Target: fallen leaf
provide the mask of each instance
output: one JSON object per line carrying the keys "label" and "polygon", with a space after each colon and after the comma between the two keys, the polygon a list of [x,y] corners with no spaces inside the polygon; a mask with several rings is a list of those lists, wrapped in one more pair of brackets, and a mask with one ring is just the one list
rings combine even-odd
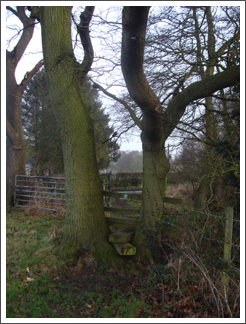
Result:
{"label": "fallen leaf", "polygon": [[85,305],[89,308],[93,307],[91,305],[87,304]]}

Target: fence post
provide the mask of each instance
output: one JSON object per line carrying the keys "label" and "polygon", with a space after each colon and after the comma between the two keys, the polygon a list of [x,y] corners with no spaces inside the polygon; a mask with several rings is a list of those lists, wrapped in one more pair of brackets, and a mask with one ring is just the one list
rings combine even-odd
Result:
{"label": "fence post", "polygon": [[[108,186],[107,190],[109,191],[111,187],[111,171],[109,172],[108,181]],[[107,205],[109,208],[110,202],[110,197],[108,197]]]}
{"label": "fence post", "polygon": [[37,187],[37,178],[35,178],[35,206],[37,206],[37,199],[36,201],[37,191],[36,193],[37,189],[36,191]]}
{"label": "fence post", "polygon": [[56,205],[57,203],[57,198],[56,200],[57,196],[57,189],[56,191],[57,186],[57,182],[56,181],[58,180],[55,180],[55,211],[57,211]]}
{"label": "fence post", "polygon": [[15,184],[14,197],[14,207],[16,204],[16,183],[17,185],[16,179],[17,175],[15,175]]}
{"label": "fence post", "polygon": [[108,190],[112,189],[111,188],[111,170],[109,173],[109,180],[108,183],[109,181]]}
{"label": "fence post", "polygon": [[228,207],[226,211],[226,215],[225,232],[224,254],[224,262],[222,278],[222,287],[225,298],[227,302],[227,300],[229,285],[229,278],[228,274],[229,270],[228,271],[229,264],[231,257],[231,248],[232,240],[233,220],[233,209],[232,207]]}

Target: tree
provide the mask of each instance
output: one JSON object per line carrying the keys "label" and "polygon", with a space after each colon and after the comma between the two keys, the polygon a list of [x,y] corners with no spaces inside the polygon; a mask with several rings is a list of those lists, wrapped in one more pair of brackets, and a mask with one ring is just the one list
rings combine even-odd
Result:
{"label": "tree", "polygon": [[[24,6],[17,6],[16,10],[11,7],[7,6],[7,10],[13,13],[20,20],[23,25],[23,28],[21,36],[13,50],[11,51],[6,50],[6,126],[7,144],[6,161],[7,159],[6,168],[6,201],[7,205],[12,205],[14,201],[15,179],[16,174],[20,175],[25,173],[24,146],[23,144],[21,110],[22,97],[23,93],[33,76],[40,68],[44,64],[41,60],[29,73],[28,71],[20,84],[17,84],[15,77],[15,70],[32,37],[35,23],[35,18],[27,17]],[[38,7],[32,7],[32,14],[36,11]]]}
{"label": "tree", "polygon": [[108,113],[105,112],[105,109],[102,108],[102,104],[99,100],[98,90],[92,87],[90,82],[87,78],[83,84],[82,89],[86,105],[93,122],[95,133],[96,154],[99,170],[107,169],[111,161],[115,162],[119,159],[120,155],[118,152],[119,148],[120,148],[115,139],[116,135],[117,135],[113,126],[109,126],[110,117]]}
{"label": "tree", "polygon": [[[26,143],[26,157],[31,157],[27,150],[32,151],[32,156],[35,161],[35,165],[36,169],[42,169],[46,166],[49,167],[53,166],[58,173],[64,173],[64,168],[62,150],[62,144],[59,131],[48,92],[48,86],[45,72],[41,71],[30,82],[23,96],[23,105],[22,103],[24,136]],[[86,105],[93,122],[95,133],[96,155],[99,169],[106,169],[111,161],[116,161],[119,156],[118,152],[119,146],[111,137],[115,132],[114,128],[109,126],[109,116],[102,107],[102,103],[98,100],[98,90],[93,88],[87,78],[82,86],[82,90]]]}
{"label": "tree", "polygon": [[50,167],[52,166],[56,168],[57,172],[64,173],[62,149],[62,144],[57,123],[53,111],[48,92],[47,82],[44,71],[42,69],[31,81],[23,95],[22,108],[23,130],[25,149],[25,159],[32,158],[34,159],[34,164],[33,175],[37,173],[39,169],[43,169],[45,166]]}
{"label": "tree", "polygon": [[143,118],[140,125],[142,133],[141,138],[143,145],[143,172],[142,211],[140,221],[133,242],[140,254],[152,259],[151,252],[145,245],[147,234],[152,232],[156,237],[156,226],[164,213],[164,207],[166,184],[166,177],[170,166],[165,154],[165,142],[181,119],[189,103],[200,98],[205,98],[211,96],[214,92],[238,83],[240,78],[240,66],[235,66],[214,75],[208,76],[201,81],[195,81],[182,90],[183,83],[189,75],[186,74],[176,88],[172,97],[164,110],[159,98],[152,90],[145,76],[143,66],[144,60],[145,38],[149,7],[124,7],[122,18],[123,29],[122,40],[121,63],[122,70],[128,90],[133,100],[138,104],[141,109],[143,114]]}
{"label": "tree", "polygon": [[41,23],[42,41],[45,70],[48,77],[50,97],[60,131],[62,141],[64,165],[66,180],[65,186],[66,192],[66,212],[63,236],[59,254],[66,256],[78,256],[85,250],[92,251],[95,257],[109,264],[117,258],[117,253],[107,240],[108,233],[104,213],[102,190],[95,153],[95,144],[93,123],[88,112],[82,93],[81,86],[91,66],[93,59],[93,51],[89,34],[89,25],[95,7],[86,7],[80,16],[80,21],[77,28],[84,50],[84,58],[81,64],[76,61],[74,56],[71,38],[71,6],[40,7],[38,15]]}
{"label": "tree", "polygon": [[[196,207],[200,207],[206,204],[208,199],[213,202],[212,206],[217,207],[222,203],[221,194],[221,190],[222,184],[221,179],[217,170],[219,167],[221,170],[222,161],[214,156],[215,151],[209,147],[215,143],[218,138],[218,130],[216,116],[214,110],[214,101],[212,96],[210,96],[205,98],[205,123],[206,147],[207,163],[204,164],[205,171],[201,182],[195,194],[195,203]],[[214,26],[214,19],[212,14],[211,7],[206,7],[202,12],[207,21],[208,47],[208,63],[205,70],[205,66],[199,65],[199,71],[201,79],[204,80],[205,78],[214,74],[215,66],[217,66],[218,73],[220,69],[218,65],[218,54],[215,50],[216,46],[216,42]],[[197,7],[193,8],[193,15],[195,23],[195,32],[197,44],[197,63],[200,64],[202,60],[202,50],[203,50],[200,37],[201,32],[197,15]],[[230,41],[230,45],[239,39],[240,35],[237,29],[233,38],[234,42]],[[223,51],[227,46],[225,42],[220,50],[221,55]],[[208,172],[212,163],[214,172]],[[221,96],[224,97],[223,89],[220,89]]]}

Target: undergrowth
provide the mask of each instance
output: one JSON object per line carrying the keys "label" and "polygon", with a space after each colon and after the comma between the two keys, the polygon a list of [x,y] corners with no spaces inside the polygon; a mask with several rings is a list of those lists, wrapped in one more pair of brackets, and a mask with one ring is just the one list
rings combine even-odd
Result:
{"label": "undergrowth", "polygon": [[[215,263],[221,253],[221,248],[213,242],[202,246],[197,241],[163,236],[160,248],[161,257],[154,266],[142,260],[136,260],[134,256],[122,257],[124,261],[131,265],[132,272],[123,278],[114,273],[109,273],[106,266],[102,264],[98,266],[93,257],[89,254],[80,259],[75,266],[69,266],[52,253],[59,244],[63,228],[64,213],[41,212],[30,208],[26,211],[14,210],[7,212],[6,229],[6,318],[13,318],[159,318],[201,318],[240,317],[239,290],[239,277],[236,271],[230,282],[231,295],[226,304],[220,291],[221,265]],[[238,261],[234,260],[232,266],[238,272]]]}

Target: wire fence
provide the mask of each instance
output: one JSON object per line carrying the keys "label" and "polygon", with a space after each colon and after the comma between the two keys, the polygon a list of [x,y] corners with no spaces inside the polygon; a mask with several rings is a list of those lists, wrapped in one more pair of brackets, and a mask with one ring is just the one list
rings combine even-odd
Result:
{"label": "wire fence", "polygon": [[[218,240],[209,238],[202,236],[202,237],[197,234],[196,233],[189,230],[188,231],[189,233],[200,238],[213,241],[220,243],[224,243],[223,244],[227,243],[232,246],[234,246],[240,248],[240,245],[235,244],[231,243],[230,243],[223,241]],[[183,231],[187,231],[187,229],[181,227],[169,222],[163,220],[153,216],[154,215],[146,214],[145,213],[143,214],[156,219],[161,222],[169,225],[179,229]],[[233,221],[233,219],[228,218],[224,217],[220,217],[223,218],[228,219]]]}
{"label": "wire fence", "polygon": [[[65,178],[53,177],[29,176],[16,175],[15,180],[15,204],[21,207],[33,207],[50,211],[57,211],[59,206],[64,207],[66,199],[65,192]],[[190,234],[202,239],[213,241],[224,244],[228,242],[204,236],[188,229],[173,223],[171,219],[176,213],[162,215],[169,219],[158,219],[155,215],[142,212],[142,215],[157,219],[161,222],[184,232],[189,232]],[[217,218],[234,222],[240,223],[240,220],[236,219],[232,219],[221,215],[217,215],[206,212],[195,210],[185,206],[181,206],[177,204],[173,204],[169,202],[161,202],[141,197],[145,200],[157,204],[165,205],[190,211],[196,215],[199,214]],[[103,192],[106,190],[110,191],[111,181],[111,172],[108,173],[100,174]],[[104,196],[104,203],[105,207],[110,205],[110,197]],[[240,245],[232,243],[228,243],[232,246],[240,248]],[[130,194],[129,199],[136,200],[130,196],[135,196]],[[128,194],[124,194],[124,198],[128,198]],[[120,211],[128,211],[123,209]],[[192,213],[189,217],[193,217]]]}
{"label": "wire fence", "polygon": [[[103,198],[105,211],[110,210],[110,198],[137,200],[137,205],[142,205],[141,210],[135,208],[136,214],[131,208],[111,208],[112,213],[132,212],[136,221],[134,226],[145,219],[155,219],[158,228],[149,228],[144,226],[140,227],[147,233],[147,237],[153,238],[154,242],[158,241],[155,247],[163,250],[163,256],[166,252],[165,249],[171,249],[171,253],[176,259],[182,256],[183,260],[188,260],[192,263],[199,269],[210,286],[211,291],[217,291],[227,302],[228,294],[228,290],[235,282],[238,287],[240,284],[240,270],[239,266],[240,254],[240,238],[237,232],[241,220],[233,218],[233,212],[228,214],[228,207],[226,215],[217,215],[209,212],[197,210],[185,205],[178,204],[176,199],[168,198],[161,202],[143,197],[139,194],[110,192],[111,178],[111,173],[100,174],[103,193]],[[57,211],[59,206],[65,206],[65,178],[26,176],[16,176],[15,204],[21,207],[33,207],[53,211]],[[143,206],[145,202],[157,204],[152,212],[151,208]],[[236,240],[232,241],[233,224],[235,224],[236,232]],[[176,237],[172,237],[171,230],[173,227],[178,234]],[[204,240],[217,243],[218,244],[204,244]],[[214,249],[213,256],[208,249]],[[165,206],[164,210],[156,206]],[[112,217],[104,217],[107,219],[112,219]],[[231,257],[231,249],[233,252],[233,257]],[[165,235],[158,235],[165,232]],[[229,278],[232,283],[229,284]]]}
{"label": "wire fence", "polygon": [[[61,207],[65,208],[66,197],[65,188],[65,178],[57,177],[31,176],[23,175],[15,175],[15,183],[14,204],[19,207],[30,208],[36,208],[41,210],[54,211],[54,212],[59,210],[57,209]],[[111,176],[111,172],[107,173],[100,174],[100,177],[103,191],[104,189],[110,190]],[[109,204],[110,200],[108,198],[106,203]]]}
{"label": "wire fence", "polygon": [[[176,228],[184,232],[189,232],[189,234],[193,235],[201,239],[203,239],[213,241],[224,244],[227,243],[232,246],[239,248],[240,248],[240,245],[232,243],[230,243],[220,240],[212,238],[207,237],[202,234],[198,234],[186,226],[186,228],[180,226],[172,222],[172,218],[175,216],[177,218],[176,212],[169,214],[171,213],[164,213],[161,218],[156,217],[154,214],[150,214],[143,212],[145,211],[140,212],[137,209],[136,212],[137,212],[143,216],[147,216],[155,219],[163,223]],[[178,208],[192,212],[189,217],[195,217],[199,214],[224,220],[233,222],[240,223],[240,220],[220,215],[210,214],[212,213],[197,210],[187,207],[178,205],[177,203],[173,204],[169,202],[157,202],[157,201],[142,197],[142,200],[144,200],[155,203],[163,205],[165,205],[173,207]],[[133,200],[137,200],[139,199],[135,199],[131,197],[136,195],[127,195],[127,194],[123,196],[125,198]],[[124,212],[127,213],[129,209],[123,208],[118,211],[118,213]],[[116,208],[112,208],[112,213],[117,213]],[[168,198],[168,201],[172,200],[172,198]],[[106,210],[110,210],[109,208]],[[162,218],[167,218],[165,219]]]}
{"label": "wire fence", "polygon": [[[203,214],[207,216],[209,216],[225,219],[229,219],[226,217],[221,216],[208,213],[192,209],[188,208],[189,207],[180,206],[176,204],[175,205],[170,203],[156,202],[158,201],[151,200],[147,198],[143,198],[146,200],[154,202],[158,204],[162,204],[164,205],[166,204],[171,206],[180,208],[188,210],[196,213]],[[236,222],[240,222],[240,220],[239,220],[231,219]]]}

